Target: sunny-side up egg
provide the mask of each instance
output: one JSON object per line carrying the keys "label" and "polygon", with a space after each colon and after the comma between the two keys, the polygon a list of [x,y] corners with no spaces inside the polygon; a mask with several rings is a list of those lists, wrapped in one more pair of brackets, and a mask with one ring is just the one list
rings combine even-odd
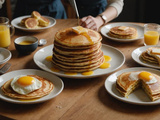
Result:
{"label": "sunny-side up egg", "polygon": [[140,72],[132,72],[129,76],[130,80],[136,80],[141,79],[147,84],[152,84],[157,82],[157,80],[151,73],[144,71]]}
{"label": "sunny-side up egg", "polygon": [[41,81],[40,81],[36,78],[35,77],[20,75],[22,76],[18,76],[14,77],[12,81],[11,82],[11,86],[14,91],[20,94],[26,95],[27,94],[31,92],[40,88],[41,88],[42,84]]}
{"label": "sunny-side up egg", "polygon": [[157,80],[151,73],[144,71],[143,71],[139,74],[139,78],[143,80],[143,82],[144,80],[146,84],[152,84],[157,82]]}

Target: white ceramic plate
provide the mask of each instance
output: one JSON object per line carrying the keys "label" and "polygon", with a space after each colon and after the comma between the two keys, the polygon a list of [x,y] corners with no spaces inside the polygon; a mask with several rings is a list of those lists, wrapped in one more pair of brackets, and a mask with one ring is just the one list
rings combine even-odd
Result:
{"label": "white ceramic plate", "polygon": [[147,95],[142,89],[138,89],[136,90],[127,97],[129,98],[124,97],[117,91],[116,87],[116,83],[117,77],[121,74],[125,72],[136,71],[146,71],[154,73],[158,75],[160,75],[160,71],[154,69],[142,67],[136,67],[134,68],[130,68],[121,70],[112,74],[106,79],[105,83],[105,87],[107,91],[109,94],[117,99],[122,101],[125,102],[133,104],[142,105],[155,105],[160,104],[160,100],[154,101],[152,102]]}
{"label": "white ceramic plate", "polygon": [[11,52],[8,50],[4,48],[0,48],[0,65],[8,61],[9,59],[10,61],[11,56]]}
{"label": "white ceramic plate", "polygon": [[54,88],[52,92],[49,94],[41,98],[37,99],[33,101],[22,101],[15,99],[13,99],[4,95],[3,91],[0,88],[0,99],[1,99],[8,102],[19,104],[31,104],[43,102],[51,99],[55,97],[61,93],[64,87],[63,81],[58,77],[50,73],[44,71],[33,69],[23,69],[21,70],[20,70],[9,72],[1,76],[0,77],[0,87],[7,81],[14,77],[18,75],[37,75],[41,77],[45,78],[49,80],[54,84]]}
{"label": "white ceramic plate", "polygon": [[140,47],[136,49],[132,52],[132,57],[134,61],[144,66],[153,68],[160,69],[160,66],[159,66],[156,64],[145,62],[144,63],[141,57],[140,59],[140,56],[142,53],[143,52],[150,47],[160,47],[160,46],[155,46],[149,45],[151,46],[146,46]]}
{"label": "white ceramic plate", "polygon": [[108,62],[111,64],[111,67],[106,69],[98,69],[94,70],[94,74],[87,76],[82,75],[79,73],[76,75],[68,75],[64,74],[64,72],[62,71],[58,72],[54,72],[51,70],[49,69],[53,67],[53,64],[52,63],[45,60],[46,57],[48,56],[52,56],[52,53],[53,45],[48,45],[50,46],[47,46],[41,49],[35,53],[34,57],[34,61],[38,67],[39,66],[42,69],[46,71],[50,72],[62,77],[71,78],[77,78],[81,79],[97,77],[103,75],[110,73],[116,70],[121,67],[124,63],[125,62],[125,58],[123,54],[124,53],[122,53],[117,49],[113,47],[106,45],[102,45],[102,52],[103,50],[104,55],[109,55],[112,59],[112,60]]}
{"label": "white ceramic plate", "polygon": [[[111,23],[106,25],[102,27],[100,31],[102,35],[108,38],[109,39],[120,42],[130,42],[142,39],[144,38],[144,28],[141,26],[137,24],[127,23],[121,22],[117,22],[119,23]],[[116,27],[114,26],[130,26],[136,28],[138,33],[138,37],[135,39],[120,39],[108,36],[107,34],[112,27]]]}
{"label": "white ceramic plate", "polygon": [[11,22],[11,24],[16,28],[24,31],[31,32],[40,32],[45,30],[55,25],[56,24],[56,20],[54,18],[47,16],[43,16],[50,20],[50,22],[49,26],[45,27],[40,27],[36,29],[29,29],[24,26],[23,27],[20,23],[23,18],[31,17],[28,15],[25,16],[23,16],[13,19]]}

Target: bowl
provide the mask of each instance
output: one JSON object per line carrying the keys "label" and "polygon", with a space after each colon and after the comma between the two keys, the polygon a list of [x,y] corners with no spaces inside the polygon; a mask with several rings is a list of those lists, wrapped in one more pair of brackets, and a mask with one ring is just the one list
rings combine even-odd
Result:
{"label": "bowl", "polygon": [[36,50],[36,49],[38,46],[38,39],[36,37],[30,36],[21,36],[23,37],[19,37],[14,40],[15,47],[17,51],[21,54],[29,54]]}
{"label": "bowl", "polygon": [[0,65],[8,61],[9,59],[10,61],[11,56],[12,56],[10,51],[5,48],[1,48],[0,46]]}

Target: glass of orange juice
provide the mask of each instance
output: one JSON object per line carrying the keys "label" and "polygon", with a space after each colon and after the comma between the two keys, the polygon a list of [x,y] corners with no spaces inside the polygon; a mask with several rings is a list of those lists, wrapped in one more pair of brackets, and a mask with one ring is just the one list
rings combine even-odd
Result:
{"label": "glass of orange juice", "polygon": [[157,45],[159,41],[159,32],[160,28],[158,24],[152,23],[147,23],[149,24],[145,24],[144,27],[144,45]]}
{"label": "glass of orange juice", "polygon": [[[9,19],[5,17],[0,17],[0,47],[4,47],[5,48],[9,47],[9,46],[11,43],[11,37],[14,33],[15,31],[13,26],[9,25]],[[11,35],[10,32],[10,28],[11,30]]]}

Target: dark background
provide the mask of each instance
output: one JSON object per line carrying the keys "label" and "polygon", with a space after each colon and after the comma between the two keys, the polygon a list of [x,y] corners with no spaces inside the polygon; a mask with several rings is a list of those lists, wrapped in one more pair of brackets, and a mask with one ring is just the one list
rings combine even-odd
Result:
{"label": "dark background", "polygon": [[[124,7],[122,12],[117,18],[112,21],[115,22],[135,22],[152,23],[156,23],[160,24],[160,7],[159,0],[124,0]],[[16,0],[6,0],[5,4],[4,4],[2,9],[0,9],[0,16],[3,16],[9,17],[11,21],[12,17],[12,14],[13,14]],[[72,14],[75,14],[71,9],[69,4],[66,3],[67,0],[62,0],[62,1],[64,4],[67,12],[68,18],[75,18],[76,16]],[[7,10],[6,5],[6,4],[10,5],[10,10]],[[7,12],[11,14],[10,18],[9,16],[7,16]]]}

